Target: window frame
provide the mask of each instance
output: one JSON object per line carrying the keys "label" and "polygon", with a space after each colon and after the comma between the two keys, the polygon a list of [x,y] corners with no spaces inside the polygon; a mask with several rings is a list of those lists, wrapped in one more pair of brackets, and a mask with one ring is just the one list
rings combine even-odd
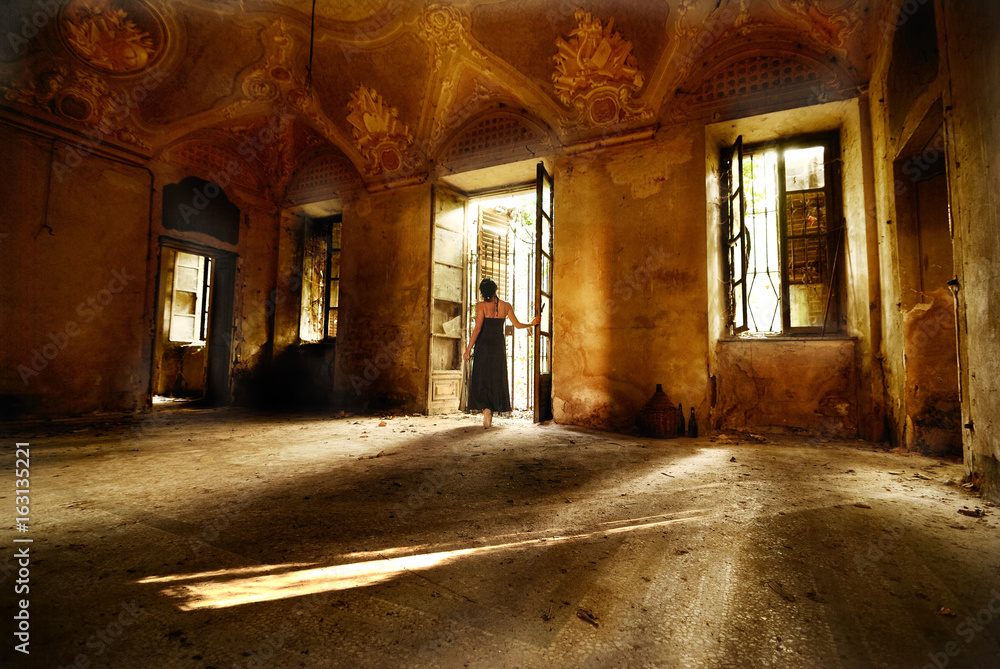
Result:
{"label": "window frame", "polygon": [[[326,278],[323,308],[323,341],[336,341],[336,327],[339,323],[340,267],[340,258],[342,243],[342,215],[339,214],[325,218],[327,238],[326,268],[325,273]],[[331,286],[335,280],[337,285],[337,305],[331,308]],[[337,237],[337,247],[333,247],[333,230],[335,225],[341,227]],[[330,324],[331,312],[336,314],[334,333],[330,335]],[[332,266],[335,253],[337,258],[337,273],[335,278],[332,274]]]}
{"label": "window frame", "polygon": [[[720,152],[721,222],[721,244],[723,280],[728,289],[725,303],[727,335],[733,338],[775,339],[789,337],[843,334],[842,316],[843,276],[839,261],[843,251],[846,222],[843,215],[841,166],[843,158],[841,152],[839,130],[800,134],[744,145],[742,134],[731,147],[722,147]],[[824,192],[827,210],[826,248],[829,271],[825,293],[826,306],[823,326],[792,326],[788,258],[789,249],[787,189],[785,169],[785,152],[802,148],[824,147]],[[780,287],[781,332],[750,332],[747,280],[751,266],[745,257],[742,263],[742,275],[734,280],[732,249],[738,238],[734,228],[739,228],[744,236],[742,247],[744,255],[749,256],[753,241],[745,223],[746,206],[743,159],[770,149],[778,150],[777,175],[777,216]],[[731,181],[731,157],[737,150],[739,154],[739,190],[734,192]],[[743,327],[736,325],[736,290],[742,290]],[[740,201],[739,207],[740,217],[736,221],[734,201],[738,197]]]}
{"label": "window frame", "polygon": [[[304,344],[335,343],[337,337],[336,328],[331,336],[330,331],[331,315],[339,326],[340,255],[342,250],[342,214],[332,214],[332,215],[306,219],[302,242],[304,250],[309,242],[309,235],[325,236],[325,256],[322,261],[323,265],[323,273],[322,302],[319,308],[322,312],[321,335],[318,339],[304,339],[302,330],[303,314],[299,316],[299,341]],[[304,266],[309,258],[304,252],[301,262],[303,279],[312,275],[312,268]],[[331,308],[332,285],[335,281],[337,288],[337,305]],[[340,232],[337,236],[337,244],[334,248],[334,226],[340,226]],[[335,254],[337,259],[337,276],[331,276]],[[304,298],[305,290],[300,300],[300,311],[307,308]],[[314,226],[320,227],[320,231],[315,230]]]}

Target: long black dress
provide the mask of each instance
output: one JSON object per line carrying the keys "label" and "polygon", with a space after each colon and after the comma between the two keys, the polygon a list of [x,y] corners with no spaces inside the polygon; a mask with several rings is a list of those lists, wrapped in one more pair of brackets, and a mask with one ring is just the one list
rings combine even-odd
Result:
{"label": "long black dress", "polygon": [[489,409],[494,413],[506,413],[511,411],[504,332],[505,318],[493,317],[485,317],[475,344],[472,359],[472,370],[470,376],[467,409],[475,411]]}

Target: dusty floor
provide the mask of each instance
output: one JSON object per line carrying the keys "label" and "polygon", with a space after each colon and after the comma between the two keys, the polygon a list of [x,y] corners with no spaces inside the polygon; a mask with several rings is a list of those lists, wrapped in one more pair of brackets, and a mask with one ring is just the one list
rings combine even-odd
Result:
{"label": "dusty floor", "polygon": [[[13,652],[9,626],[0,655],[4,667],[591,667],[997,667],[1000,662],[1000,513],[961,485],[960,464],[878,451],[865,444],[718,437],[656,441],[573,428],[506,421],[487,433],[468,416],[338,419],[174,408],[133,421],[96,426],[6,429],[8,440],[31,442],[31,526],[32,549],[30,658]],[[12,520],[3,547],[3,619],[8,627],[14,610]],[[12,508],[13,450],[5,452],[1,505]]]}

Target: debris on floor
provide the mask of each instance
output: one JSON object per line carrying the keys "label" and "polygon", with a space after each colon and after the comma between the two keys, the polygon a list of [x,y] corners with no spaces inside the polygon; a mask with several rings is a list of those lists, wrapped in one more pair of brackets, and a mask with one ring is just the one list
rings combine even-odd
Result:
{"label": "debris on floor", "polygon": [[792,603],[796,601],[796,597],[792,594],[785,591],[781,583],[772,580],[767,582],[769,588],[788,602]]}
{"label": "debris on floor", "polygon": [[582,607],[579,607],[576,612],[577,617],[586,622],[594,626],[595,628],[600,626],[599,619],[589,610]]}

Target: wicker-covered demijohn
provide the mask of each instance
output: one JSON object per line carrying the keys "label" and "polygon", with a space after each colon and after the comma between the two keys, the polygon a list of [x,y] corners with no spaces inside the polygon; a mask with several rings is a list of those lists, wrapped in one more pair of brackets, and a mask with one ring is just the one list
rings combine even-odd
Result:
{"label": "wicker-covered demijohn", "polygon": [[671,401],[662,389],[662,384],[657,384],[655,393],[640,411],[638,417],[639,428],[643,436],[658,438],[673,438],[677,436],[679,422],[681,418],[680,410]]}

